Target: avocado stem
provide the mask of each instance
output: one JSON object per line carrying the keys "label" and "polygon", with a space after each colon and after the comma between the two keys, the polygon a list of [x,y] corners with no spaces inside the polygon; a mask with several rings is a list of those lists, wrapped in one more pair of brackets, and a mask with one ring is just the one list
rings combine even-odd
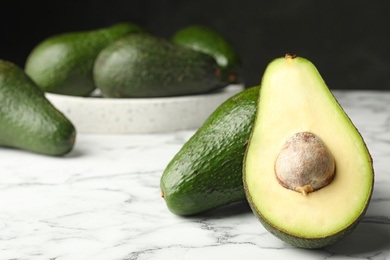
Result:
{"label": "avocado stem", "polygon": [[297,55],[296,54],[292,54],[292,55],[288,53],[285,55],[285,59],[293,59],[297,57]]}
{"label": "avocado stem", "polygon": [[303,194],[305,196],[309,193],[313,192],[314,190],[312,186],[310,185],[304,185],[306,186],[298,187],[297,187],[295,191],[296,191]]}

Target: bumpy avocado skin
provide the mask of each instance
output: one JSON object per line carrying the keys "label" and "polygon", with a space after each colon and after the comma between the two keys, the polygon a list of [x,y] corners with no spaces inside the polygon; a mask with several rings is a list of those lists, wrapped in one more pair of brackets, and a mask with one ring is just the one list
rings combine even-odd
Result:
{"label": "bumpy avocado skin", "polygon": [[245,200],[245,194],[242,179],[242,171],[244,154],[256,113],[257,101],[259,94],[259,87],[251,87],[235,95],[219,106],[173,158],[168,165],[162,175],[160,183],[162,193],[167,206],[172,213],[185,216],[198,214],[241,200]]}
{"label": "bumpy avocado skin", "polygon": [[195,50],[203,52],[214,57],[221,69],[222,77],[226,82],[233,83],[243,83],[242,68],[242,62],[239,53],[227,38],[219,32],[207,26],[198,24],[194,24],[182,28],[175,32],[171,38],[171,41],[177,44],[191,48]]}
{"label": "bumpy avocado skin", "polygon": [[43,91],[52,93],[76,96],[86,96],[92,92],[96,87],[93,81],[92,74],[93,63],[96,57],[101,50],[110,43],[126,34],[146,31],[141,27],[132,23],[119,23],[111,26],[88,31],[69,32],[52,36],[42,41],[31,51],[26,60],[25,71]]}
{"label": "bumpy avocado skin", "polygon": [[97,88],[101,90],[102,94],[106,97],[120,98],[129,97],[135,98],[176,96],[196,94],[209,92],[225,86],[220,79],[220,71],[213,57],[172,43],[162,38],[148,34],[132,34],[121,38],[108,46],[99,53],[94,65],[93,74]]}
{"label": "bumpy avocado skin", "polygon": [[75,143],[76,131],[74,125],[59,111],[47,100],[42,91],[24,72],[21,68],[9,61],[0,60],[0,104],[0,143],[1,146],[11,147],[48,155],[63,155],[71,151]]}

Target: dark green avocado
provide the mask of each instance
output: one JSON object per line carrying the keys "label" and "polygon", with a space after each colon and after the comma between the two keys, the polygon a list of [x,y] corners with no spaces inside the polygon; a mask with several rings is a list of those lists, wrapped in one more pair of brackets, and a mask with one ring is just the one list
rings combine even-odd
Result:
{"label": "dark green avocado", "polygon": [[194,25],[190,25],[182,28],[173,34],[171,41],[177,44],[188,47],[197,51],[203,52],[214,57],[221,69],[222,78],[229,83],[243,83],[242,70],[242,62],[238,52],[229,40],[224,35],[212,28],[204,25],[196,24]]}
{"label": "dark green avocado", "polygon": [[243,158],[254,121],[259,93],[259,87],[251,87],[240,92],[226,101],[217,108],[204,123],[184,145],[168,164],[161,177],[160,184],[162,195],[169,210],[173,213],[179,215],[192,215],[202,213],[237,201],[246,200],[242,179]]}
{"label": "dark green avocado", "polygon": [[97,87],[105,97],[123,98],[128,97],[137,98],[178,96],[205,93],[215,90],[224,86],[220,76],[220,70],[213,57],[172,43],[162,38],[148,34],[130,34],[114,42],[102,50],[96,59],[93,71],[94,79]]}
{"label": "dark green avocado", "polygon": [[92,69],[94,61],[98,53],[106,46],[110,43],[126,34],[145,31],[138,25],[131,23],[119,23],[108,27],[85,31],[71,32],[54,35],[40,42],[30,53],[27,58],[25,66],[25,71],[43,91],[52,93],[76,96],[87,96],[96,88],[92,77]]}
{"label": "dark green avocado", "polygon": [[75,143],[76,131],[72,122],[53,106],[45,96],[43,91],[28,77],[22,69],[10,61],[0,60],[0,146],[11,147],[49,155],[63,155],[71,151]]}

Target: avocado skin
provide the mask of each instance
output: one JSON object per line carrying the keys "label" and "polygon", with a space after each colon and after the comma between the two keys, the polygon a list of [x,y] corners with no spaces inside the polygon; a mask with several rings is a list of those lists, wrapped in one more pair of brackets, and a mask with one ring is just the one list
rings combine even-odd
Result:
{"label": "avocado skin", "polygon": [[252,87],[244,90],[230,98],[218,107],[172,159],[167,166],[162,175],[160,185],[163,196],[168,208],[172,213],[183,216],[199,214],[237,201],[246,200],[242,179],[243,158],[250,135],[256,112],[259,93],[259,87]]}
{"label": "avocado skin", "polygon": [[86,96],[92,92],[96,87],[93,81],[92,74],[92,70],[94,61],[99,52],[107,45],[113,41],[129,33],[144,32],[145,30],[136,24],[130,23],[118,23],[109,27],[101,28],[95,30],[64,33],[52,36],[41,42],[31,51],[26,60],[25,71],[43,91],[52,93],[76,96]]}
{"label": "avocado skin", "polygon": [[148,34],[132,34],[121,38],[103,49],[99,54],[95,62],[93,73],[97,88],[101,90],[103,96],[108,97],[120,98],[129,97],[161,97],[187,95],[210,92],[223,86],[220,77],[220,71],[215,61],[211,56],[180,46],[174,44],[162,38]]}
{"label": "avocado skin", "polygon": [[63,155],[71,151],[75,143],[76,131],[74,125],[46,99],[43,92],[25,73],[22,69],[10,61],[0,60],[0,102],[2,105],[0,107],[0,145],[3,146],[17,148],[43,154],[52,155]]}
{"label": "avocado skin", "polygon": [[182,28],[175,32],[171,38],[171,41],[175,43],[213,56],[216,60],[221,69],[222,78],[229,83],[243,83],[242,70],[242,61],[237,51],[224,35],[213,29],[204,25],[195,24]]}

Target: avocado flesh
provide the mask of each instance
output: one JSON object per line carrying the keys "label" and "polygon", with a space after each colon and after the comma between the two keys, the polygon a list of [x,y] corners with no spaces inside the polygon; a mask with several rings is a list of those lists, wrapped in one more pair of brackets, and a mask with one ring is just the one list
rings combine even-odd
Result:
{"label": "avocado flesh", "polygon": [[175,214],[185,216],[199,214],[237,201],[246,200],[242,179],[243,160],[247,142],[249,139],[256,112],[259,87],[252,87],[242,91],[230,98],[218,107],[172,159],[162,174],[160,184],[163,197],[169,210]]}
{"label": "avocado flesh", "polygon": [[[371,157],[362,137],[325,84],[315,66],[309,61],[303,58],[287,56],[275,60],[269,64],[263,76],[260,93],[261,99],[258,106],[256,121],[245,158],[244,181],[247,197],[254,212],[267,229],[275,235],[288,243],[301,247],[322,247],[335,242],[351,232],[364,214],[369,203],[373,188],[374,176]],[[275,177],[274,167],[276,159],[282,147],[293,134],[306,131],[316,134],[327,146],[334,158],[336,167],[335,177],[330,184],[305,196],[295,191],[287,189],[280,185]]]}
{"label": "avocado flesh", "polygon": [[86,96],[92,92],[96,87],[93,81],[92,74],[93,63],[96,57],[101,50],[110,43],[126,34],[145,31],[138,25],[131,23],[118,23],[108,27],[86,31],[71,32],[54,35],[44,40],[34,47],[26,59],[25,71],[43,91],[58,94],[77,96]]}
{"label": "avocado flesh", "polygon": [[0,102],[2,105],[0,107],[0,146],[11,147],[48,155],[63,155],[71,151],[74,145],[76,136],[76,129],[70,120],[66,117],[49,102],[44,95],[43,91],[25,74],[23,70],[11,62],[0,60]]}

